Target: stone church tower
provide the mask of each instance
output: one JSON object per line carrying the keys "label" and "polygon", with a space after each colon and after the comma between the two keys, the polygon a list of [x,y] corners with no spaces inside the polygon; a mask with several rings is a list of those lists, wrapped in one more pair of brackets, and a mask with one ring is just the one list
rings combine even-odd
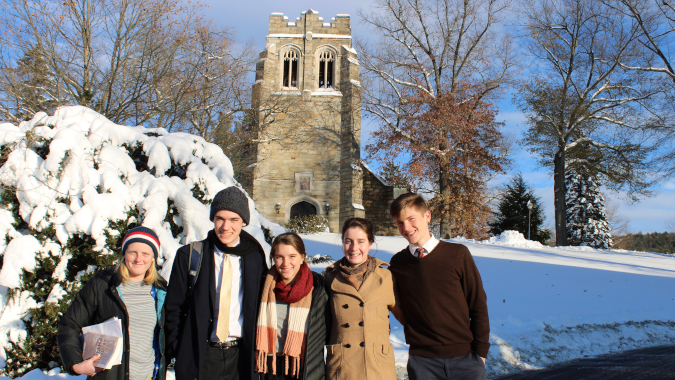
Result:
{"label": "stone church tower", "polygon": [[[361,124],[361,91],[357,53],[352,47],[350,19],[349,15],[338,15],[326,23],[316,10],[309,9],[294,21],[279,13],[271,13],[265,51],[261,53],[256,66],[256,80],[253,86],[254,124],[257,132],[257,140],[249,159],[251,163],[241,182],[255,201],[258,210],[269,220],[283,225],[292,217],[313,214],[324,216],[328,221],[331,232],[338,232],[343,221],[351,217],[372,217],[383,214],[384,229],[376,228],[379,234],[394,232],[386,211],[393,198],[394,189],[377,178],[362,162],[360,156]],[[370,198],[364,200],[364,182],[368,186]]]}

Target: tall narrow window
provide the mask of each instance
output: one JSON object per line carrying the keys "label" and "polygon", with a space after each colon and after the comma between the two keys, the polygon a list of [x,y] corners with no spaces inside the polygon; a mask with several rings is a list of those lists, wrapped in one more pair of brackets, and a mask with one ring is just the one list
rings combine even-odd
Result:
{"label": "tall narrow window", "polygon": [[334,82],[334,62],[335,60],[333,52],[329,50],[325,50],[320,53],[319,58],[319,88],[334,88],[333,80]]}
{"label": "tall narrow window", "polygon": [[298,74],[298,53],[294,50],[289,50],[284,53],[282,86],[290,88],[297,88]]}

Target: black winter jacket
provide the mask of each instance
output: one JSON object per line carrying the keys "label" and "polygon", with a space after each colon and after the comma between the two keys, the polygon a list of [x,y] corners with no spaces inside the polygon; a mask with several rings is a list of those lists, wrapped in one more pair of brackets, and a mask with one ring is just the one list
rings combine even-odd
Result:
{"label": "black winter jacket", "polygon": [[314,286],[308,320],[308,332],[303,372],[301,378],[304,380],[325,380],[325,372],[324,348],[328,340],[328,328],[330,328],[331,318],[330,306],[325,288],[325,280],[323,276],[315,272],[311,272],[314,278]]}
{"label": "black winter jacket", "polygon": [[[129,320],[125,304],[120,296],[118,288],[122,282],[122,277],[116,266],[100,271],[80,290],[59,322],[57,340],[60,355],[64,366],[70,375],[76,375],[71,368],[75,365],[82,362],[82,327],[101,323],[111,318],[116,317],[122,321],[125,347],[121,365],[115,365],[111,369],[103,371],[87,379],[102,380],[129,380],[129,357],[130,351],[128,329]],[[155,353],[160,356],[155,380],[164,380],[166,376],[164,326],[165,314],[163,305],[167,290],[167,283],[160,275],[158,284],[154,287],[158,320],[155,335]]]}
{"label": "black winter jacket", "polygon": [[[205,238],[200,271],[193,288],[191,299],[187,297],[187,289],[189,265],[189,245],[183,246],[178,250],[174,259],[165,306],[166,310],[167,357],[171,360],[175,358],[175,375],[177,380],[191,380],[198,378],[200,369],[204,366],[207,347],[213,327],[213,319],[215,296],[214,249],[209,240]],[[262,246],[249,234],[242,230],[239,238],[249,240],[256,248],[255,252],[243,255],[241,260],[243,277],[242,286],[244,293],[242,307],[243,318],[242,335],[242,344],[239,349],[239,360],[241,365],[240,376],[242,380],[258,380],[258,375],[255,371],[255,332],[263,280],[267,270],[267,264]]]}

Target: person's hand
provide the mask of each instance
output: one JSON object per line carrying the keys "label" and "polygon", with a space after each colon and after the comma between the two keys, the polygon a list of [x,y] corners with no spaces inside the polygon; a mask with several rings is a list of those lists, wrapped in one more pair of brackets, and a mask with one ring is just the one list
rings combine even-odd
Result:
{"label": "person's hand", "polygon": [[98,359],[99,361],[101,354],[94,356],[91,358],[80,363],[73,365],[72,369],[76,373],[80,375],[95,376],[99,372],[103,371],[105,369],[95,367],[94,364]]}

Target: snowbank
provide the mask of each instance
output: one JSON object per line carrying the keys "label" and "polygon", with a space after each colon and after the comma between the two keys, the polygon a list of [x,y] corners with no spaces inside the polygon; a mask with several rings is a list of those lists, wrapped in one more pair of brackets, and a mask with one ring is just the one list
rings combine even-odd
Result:
{"label": "snowbank", "polygon": [[[76,106],[59,108],[52,117],[42,112],[20,125],[0,124],[0,145],[4,152],[10,152],[0,170],[0,190],[5,195],[9,191],[16,200],[11,202],[4,198],[0,210],[0,254],[4,255],[4,264],[0,272],[0,345],[7,348],[8,340],[19,342],[25,334],[23,318],[30,307],[43,307],[45,302],[57,303],[73,285],[65,280],[69,259],[78,252],[69,252],[67,243],[74,238],[90,236],[95,242],[93,249],[101,255],[118,254],[109,249],[108,237],[120,234],[110,225],[117,222],[136,223],[153,229],[159,236],[161,247],[158,263],[163,266],[161,274],[168,279],[176,250],[182,245],[205,237],[213,225],[209,218],[209,204],[217,192],[230,186],[240,186],[233,178],[232,164],[219,147],[199,137],[184,133],[169,133],[165,130],[118,125],[88,108]],[[52,258],[58,263],[50,280],[56,283],[47,291],[48,297],[37,301],[24,291],[9,301],[6,296],[8,290],[19,290],[23,271],[33,272],[39,259]],[[244,229],[255,236],[268,254],[269,246],[265,241],[261,223],[276,234],[284,229],[262,218],[250,200],[251,221]],[[6,356],[5,350],[0,347],[0,368],[4,367]],[[31,372],[23,378],[39,378]],[[96,268],[91,267],[75,278]]]}
{"label": "snowbank", "polygon": [[[466,245],[473,255],[481,275],[487,296],[491,330],[490,341],[492,345],[487,360],[488,378],[523,369],[539,368],[570,359],[656,345],[675,344],[675,303],[672,289],[675,285],[675,257],[669,255],[578,247],[552,248],[524,239],[521,234],[508,230],[500,236],[479,242],[463,238],[448,240]],[[342,256],[339,234],[320,234],[316,235],[303,235],[308,254],[329,254],[336,260]],[[408,243],[401,237],[377,237],[373,247],[374,255],[387,262]],[[402,326],[390,315],[391,327],[390,341],[394,347],[397,365],[406,366],[408,351]],[[313,266],[319,271],[323,266]]]}
{"label": "snowbank", "polygon": [[521,232],[506,230],[501,235],[490,237],[489,239],[479,242],[473,239],[469,239],[462,237],[457,237],[451,240],[454,242],[461,243],[475,243],[488,244],[520,248],[540,248],[544,247],[542,244],[536,241],[527,240]]}

